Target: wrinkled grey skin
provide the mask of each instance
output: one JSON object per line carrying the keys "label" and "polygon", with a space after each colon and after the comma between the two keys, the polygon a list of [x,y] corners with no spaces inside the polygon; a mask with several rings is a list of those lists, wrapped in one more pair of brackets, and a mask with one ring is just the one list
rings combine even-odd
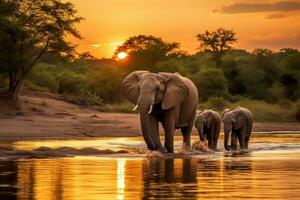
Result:
{"label": "wrinkled grey skin", "polygon": [[229,146],[228,145],[229,134],[231,131],[231,150],[237,150],[237,142],[239,142],[240,151],[241,150],[247,150],[249,142],[251,135],[253,123],[253,117],[251,113],[248,109],[242,107],[238,107],[232,110],[225,110],[223,115],[222,117],[224,125],[224,147],[226,150],[230,150]]}
{"label": "wrinkled grey skin", "polygon": [[[149,150],[156,150],[164,153],[167,152],[174,153],[174,130],[180,128],[183,136],[183,142],[190,148],[190,137],[196,113],[196,109],[198,101],[198,94],[196,86],[194,85],[192,81],[176,73],[151,73],[147,71],[135,71],[128,75],[123,81],[121,85],[121,91],[126,98],[133,103],[138,105],[140,112],[140,122],[143,136]],[[165,143],[163,147],[160,141],[158,123],[161,122],[165,132]],[[152,105],[153,108],[149,115],[149,112]]]}
{"label": "wrinkled grey skin", "polygon": [[208,140],[208,147],[212,150],[217,151],[217,144],[220,132],[221,124],[221,118],[220,114],[212,110],[205,110],[197,114],[197,116],[195,122],[195,127],[197,128],[200,139],[202,141]]}

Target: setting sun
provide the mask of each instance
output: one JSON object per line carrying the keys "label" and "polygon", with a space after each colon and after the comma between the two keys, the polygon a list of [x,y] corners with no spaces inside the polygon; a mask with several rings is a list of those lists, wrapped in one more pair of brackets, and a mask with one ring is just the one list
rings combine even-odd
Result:
{"label": "setting sun", "polygon": [[121,60],[126,58],[128,55],[128,54],[124,52],[121,52],[117,54],[118,59],[122,59]]}

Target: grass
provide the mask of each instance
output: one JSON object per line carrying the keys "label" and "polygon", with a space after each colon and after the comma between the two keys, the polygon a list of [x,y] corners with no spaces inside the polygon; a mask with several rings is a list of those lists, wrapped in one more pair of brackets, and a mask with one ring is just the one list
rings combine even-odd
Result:
{"label": "grass", "polygon": [[132,103],[128,102],[122,102],[124,103],[114,104],[105,104],[102,106],[101,106],[100,110],[104,112],[120,112],[129,113],[133,113],[132,108],[133,110],[134,106]]}
{"label": "grass", "polygon": [[212,109],[217,111],[221,113],[225,108],[234,108],[238,106],[244,107],[248,109],[253,113],[254,121],[259,122],[297,122],[297,113],[300,113],[300,104],[297,110],[296,104],[289,102],[280,102],[277,104],[272,104],[262,101],[245,99],[232,103],[228,101],[219,99],[210,99],[206,102],[200,103],[198,107],[201,110],[208,109]]}

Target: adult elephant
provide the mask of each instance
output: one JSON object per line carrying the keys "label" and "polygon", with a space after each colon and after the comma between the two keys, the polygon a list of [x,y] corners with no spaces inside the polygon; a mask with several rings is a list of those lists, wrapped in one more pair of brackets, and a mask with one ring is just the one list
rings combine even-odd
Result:
{"label": "adult elephant", "polygon": [[[190,148],[190,137],[195,117],[198,98],[198,94],[197,89],[193,82],[177,73],[166,73],[162,72],[158,73],[153,73],[146,71],[134,71],[127,76],[123,81],[121,85],[121,90],[124,96],[130,101],[136,105],[135,109],[140,108],[140,120],[143,137],[149,150],[156,150],[165,153],[166,151],[170,153],[174,153],[174,134],[175,130],[180,128],[183,136],[183,141],[186,146]],[[158,122],[161,122],[165,132],[165,149],[161,144],[159,136],[159,127]]]}
{"label": "adult elephant", "polygon": [[217,144],[220,132],[221,124],[221,117],[219,113],[215,111],[208,109],[210,110],[205,110],[199,113],[196,118],[195,123],[195,127],[197,128],[200,139],[202,141],[208,140],[208,147],[212,150],[217,151]]}
{"label": "adult elephant", "polygon": [[237,150],[237,140],[238,140],[240,147],[241,151],[242,150],[248,149],[248,146],[251,135],[253,123],[253,117],[251,113],[248,109],[241,107],[236,107],[235,109],[231,110],[226,109],[223,113],[223,117],[222,115],[224,126],[224,146],[226,150],[230,150],[229,146],[228,145],[229,134],[231,131],[231,149],[233,150]]}

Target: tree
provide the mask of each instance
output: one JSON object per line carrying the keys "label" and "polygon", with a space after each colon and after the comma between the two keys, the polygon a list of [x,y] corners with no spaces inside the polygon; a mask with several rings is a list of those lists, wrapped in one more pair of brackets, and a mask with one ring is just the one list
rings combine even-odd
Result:
{"label": "tree", "polygon": [[200,43],[200,47],[199,48],[204,50],[207,51],[211,51],[213,54],[214,59],[218,68],[220,68],[222,63],[221,58],[225,51],[229,50],[233,47],[230,46],[235,42],[237,41],[236,35],[234,31],[232,30],[227,30],[223,28],[220,28],[215,31],[209,32],[210,31],[205,31],[205,33],[199,34],[197,34],[197,38]]}
{"label": "tree", "polygon": [[205,68],[201,70],[198,73],[191,77],[196,86],[197,86],[199,94],[199,99],[204,101],[209,99],[211,97],[219,97],[228,96],[228,86],[227,81],[223,72],[221,69],[211,68]]}
{"label": "tree", "polygon": [[149,69],[153,66],[159,62],[171,57],[180,57],[186,55],[180,49],[180,44],[176,42],[167,42],[158,37],[150,35],[139,35],[128,38],[121,46],[120,45],[117,49],[114,54],[115,58],[119,52],[126,52],[128,55],[127,65],[133,67],[133,69]]}
{"label": "tree", "polygon": [[75,54],[74,46],[64,38],[68,35],[71,35],[77,38],[81,38],[80,34],[74,26],[83,19],[77,15],[77,11],[72,3],[59,0],[0,0],[0,13],[0,73],[6,74],[9,80],[8,88],[6,92],[2,94],[1,98],[7,98],[12,107],[18,109],[20,106],[18,96],[23,81],[26,76],[40,59],[46,52],[55,52],[65,56],[71,56]]}

